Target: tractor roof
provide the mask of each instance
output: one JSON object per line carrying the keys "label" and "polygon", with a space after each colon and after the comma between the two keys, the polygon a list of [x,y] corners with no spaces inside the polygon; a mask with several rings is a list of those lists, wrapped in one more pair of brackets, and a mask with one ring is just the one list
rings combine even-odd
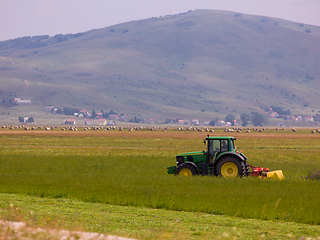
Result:
{"label": "tractor roof", "polygon": [[237,139],[231,136],[211,136],[208,134],[206,139],[215,140],[227,140],[232,139],[230,140],[235,140]]}

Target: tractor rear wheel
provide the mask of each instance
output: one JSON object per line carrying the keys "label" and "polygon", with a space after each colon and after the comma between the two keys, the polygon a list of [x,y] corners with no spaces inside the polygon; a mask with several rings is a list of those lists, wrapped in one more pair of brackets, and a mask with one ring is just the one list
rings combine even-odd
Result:
{"label": "tractor rear wheel", "polygon": [[184,176],[190,176],[197,175],[196,169],[192,166],[188,164],[184,164],[182,165],[178,168],[176,170],[175,175]]}
{"label": "tractor rear wheel", "polygon": [[245,171],[245,175],[248,176],[250,175],[249,169],[249,165],[246,160],[245,162],[244,160]]}
{"label": "tractor rear wheel", "polygon": [[244,176],[246,172],[245,169],[245,164],[238,158],[231,156],[226,156],[217,163],[215,167],[215,175],[217,176],[221,176],[225,178],[231,178],[240,177]]}

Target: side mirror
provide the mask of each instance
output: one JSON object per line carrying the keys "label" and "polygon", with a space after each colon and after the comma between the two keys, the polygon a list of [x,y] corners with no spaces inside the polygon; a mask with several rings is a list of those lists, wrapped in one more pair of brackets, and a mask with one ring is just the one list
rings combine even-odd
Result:
{"label": "side mirror", "polygon": [[206,145],[206,139],[204,139],[203,143],[204,141],[204,145]]}

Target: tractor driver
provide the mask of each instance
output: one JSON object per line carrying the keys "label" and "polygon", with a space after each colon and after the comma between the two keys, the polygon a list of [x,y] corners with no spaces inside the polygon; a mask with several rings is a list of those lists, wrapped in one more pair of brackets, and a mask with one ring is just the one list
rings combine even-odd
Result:
{"label": "tractor driver", "polygon": [[221,140],[221,152],[224,152],[228,151],[228,145],[227,140]]}
{"label": "tractor driver", "polygon": [[213,162],[218,152],[219,154],[220,150],[220,141],[218,140],[212,140],[208,143],[210,144],[209,149],[209,162]]}

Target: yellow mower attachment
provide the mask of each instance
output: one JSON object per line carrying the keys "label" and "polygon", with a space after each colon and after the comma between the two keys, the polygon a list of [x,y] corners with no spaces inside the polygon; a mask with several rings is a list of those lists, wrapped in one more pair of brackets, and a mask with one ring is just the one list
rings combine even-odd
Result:
{"label": "yellow mower attachment", "polygon": [[272,178],[281,180],[285,178],[284,177],[282,171],[283,170],[278,170],[274,171],[266,172],[266,177],[268,178]]}
{"label": "yellow mower attachment", "polygon": [[282,170],[270,171],[269,172],[269,168],[265,168],[258,166],[260,167],[255,167],[251,165],[248,165],[251,167],[252,171],[253,172],[249,172],[249,175],[254,176],[261,178],[272,178],[281,180],[284,179],[284,174],[283,176]]}

